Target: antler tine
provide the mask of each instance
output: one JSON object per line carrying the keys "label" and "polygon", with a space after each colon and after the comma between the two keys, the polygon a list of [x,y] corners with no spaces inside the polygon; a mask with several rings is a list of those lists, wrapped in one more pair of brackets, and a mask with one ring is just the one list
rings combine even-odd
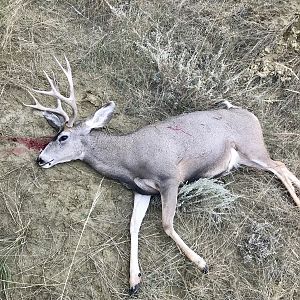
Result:
{"label": "antler tine", "polygon": [[56,108],[52,108],[41,105],[37,99],[35,97],[29,90],[28,92],[34,100],[35,102],[36,103],[32,105],[30,104],[24,104],[23,102],[23,105],[29,107],[42,111],[46,111],[55,113],[60,115],[64,117],[66,122],[70,121],[69,120],[69,117],[65,111],[62,108],[60,99],[57,99],[57,106]]}
{"label": "antler tine", "polygon": [[46,72],[47,71],[43,71],[51,87],[51,89],[50,91],[46,91],[33,89],[34,92],[50,96],[56,97],[61,100],[65,101],[67,104],[71,105],[70,102],[69,98],[66,97],[60,94],[57,87],[54,83],[52,79],[50,78]]}
{"label": "antler tine", "polygon": [[76,119],[78,111],[77,108],[75,96],[74,86],[72,77],[72,73],[71,69],[70,64],[66,56],[64,54],[64,56],[66,62],[67,68],[66,70],[55,56],[53,57],[61,69],[64,73],[67,78],[69,85],[69,97],[65,99],[62,99],[70,105],[73,111],[73,114],[68,123],[68,127],[72,127],[74,122]]}
{"label": "antler tine", "polygon": [[[60,93],[56,82],[48,76],[48,75],[44,70],[44,73],[50,85],[51,89],[50,91],[38,90],[33,89],[34,92],[46,95],[55,97],[57,100],[57,108],[51,108],[41,105],[31,92],[29,93],[36,103],[33,105],[29,105],[23,104],[38,110],[45,111],[53,112],[63,116],[65,119],[67,127],[72,127],[77,116],[77,107],[76,102],[73,82],[71,69],[70,64],[65,55],[65,57],[67,68],[66,70],[54,55],[55,60],[64,73],[67,78],[69,86],[69,97],[64,96]],[[72,115],[69,117],[62,107],[62,101],[69,105],[72,110]]]}

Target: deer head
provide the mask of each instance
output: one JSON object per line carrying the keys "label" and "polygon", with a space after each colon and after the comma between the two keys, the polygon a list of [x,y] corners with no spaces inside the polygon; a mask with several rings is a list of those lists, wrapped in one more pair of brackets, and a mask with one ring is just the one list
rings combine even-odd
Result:
{"label": "deer head", "polygon": [[[69,97],[63,96],[59,91],[58,86],[53,79],[50,78],[44,70],[44,73],[50,85],[51,91],[33,90],[33,92],[55,97],[57,101],[57,105],[56,108],[52,108],[41,105],[34,95],[30,91],[29,93],[36,103],[32,105],[23,104],[38,110],[43,111],[43,115],[51,126],[55,128],[58,132],[54,139],[42,150],[37,159],[38,164],[44,168],[49,168],[57,164],[73,160],[83,159],[84,155],[84,138],[90,133],[92,129],[103,128],[110,120],[116,104],[112,101],[108,103],[101,108],[92,116],[83,121],[78,121],[75,123],[77,116],[77,108],[71,69],[70,64],[66,57],[65,57],[67,68],[66,70],[58,60],[54,57],[59,66],[67,78],[69,85]],[[70,117],[62,107],[62,102],[70,106],[73,111]]]}

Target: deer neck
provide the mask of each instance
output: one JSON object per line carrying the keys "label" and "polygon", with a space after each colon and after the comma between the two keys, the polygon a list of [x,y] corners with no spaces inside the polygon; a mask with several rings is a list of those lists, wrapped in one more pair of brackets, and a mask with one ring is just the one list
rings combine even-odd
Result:
{"label": "deer neck", "polygon": [[88,164],[94,169],[100,173],[106,176],[114,178],[124,175],[128,173],[128,169],[126,167],[130,158],[131,149],[133,144],[128,136],[119,136],[111,135],[101,132],[93,132],[83,140],[84,150],[84,154],[82,160]]}

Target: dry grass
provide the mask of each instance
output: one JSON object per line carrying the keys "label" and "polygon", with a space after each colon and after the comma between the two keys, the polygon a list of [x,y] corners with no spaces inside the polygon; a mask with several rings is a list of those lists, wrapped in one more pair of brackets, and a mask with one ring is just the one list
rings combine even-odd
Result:
{"label": "dry grass", "polygon": [[[51,56],[63,57],[66,53],[73,68],[80,113],[84,117],[94,111],[96,107],[109,100],[114,100],[119,107],[110,131],[127,132],[143,125],[178,113],[211,107],[213,103],[225,99],[254,111],[261,121],[269,150],[274,158],[283,160],[299,177],[299,124],[300,30],[299,5],[297,1],[207,1],[156,1],[82,0],[60,1],[2,0],[0,6],[0,101],[1,105],[0,136],[46,136],[53,133],[44,120],[24,109],[21,103],[30,101],[26,89],[30,87],[42,88],[47,86],[41,70],[58,71]],[[101,177],[89,168],[80,163],[70,163],[45,171],[34,166],[35,153],[30,151],[18,157],[10,152],[15,143],[3,143],[1,139],[0,180],[0,259],[1,299],[127,299],[129,250],[129,222],[132,206],[132,194],[117,183],[104,180],[101,187],[101,200],[89,214]],[[225,177],[226,187],[239,197],[225,207],[213,207],[223,196],[204,202],[200,195],[184,202],[178,210],[175,222],[177,230],[186,242],[210,263],[210,274],[204,275],[181,255],[172,241],[163,233],[160,223],[160,209],[157,201],[153,201],[142,227],[140,242],[140,259],[144,282],[138,299],[299,299],[300,279],[300,257],[299,213],[280,183],[269,174],[243,169]]]}

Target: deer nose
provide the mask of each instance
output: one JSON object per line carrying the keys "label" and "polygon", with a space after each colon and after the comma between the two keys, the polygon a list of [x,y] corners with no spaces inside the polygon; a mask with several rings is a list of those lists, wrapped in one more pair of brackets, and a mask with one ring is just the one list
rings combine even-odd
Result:
{"label": "deer nose", "polygon": [[38,157],[37,159],[37,163],[40,165],[46,164],[45,163],[45,162],[42,158]]}

